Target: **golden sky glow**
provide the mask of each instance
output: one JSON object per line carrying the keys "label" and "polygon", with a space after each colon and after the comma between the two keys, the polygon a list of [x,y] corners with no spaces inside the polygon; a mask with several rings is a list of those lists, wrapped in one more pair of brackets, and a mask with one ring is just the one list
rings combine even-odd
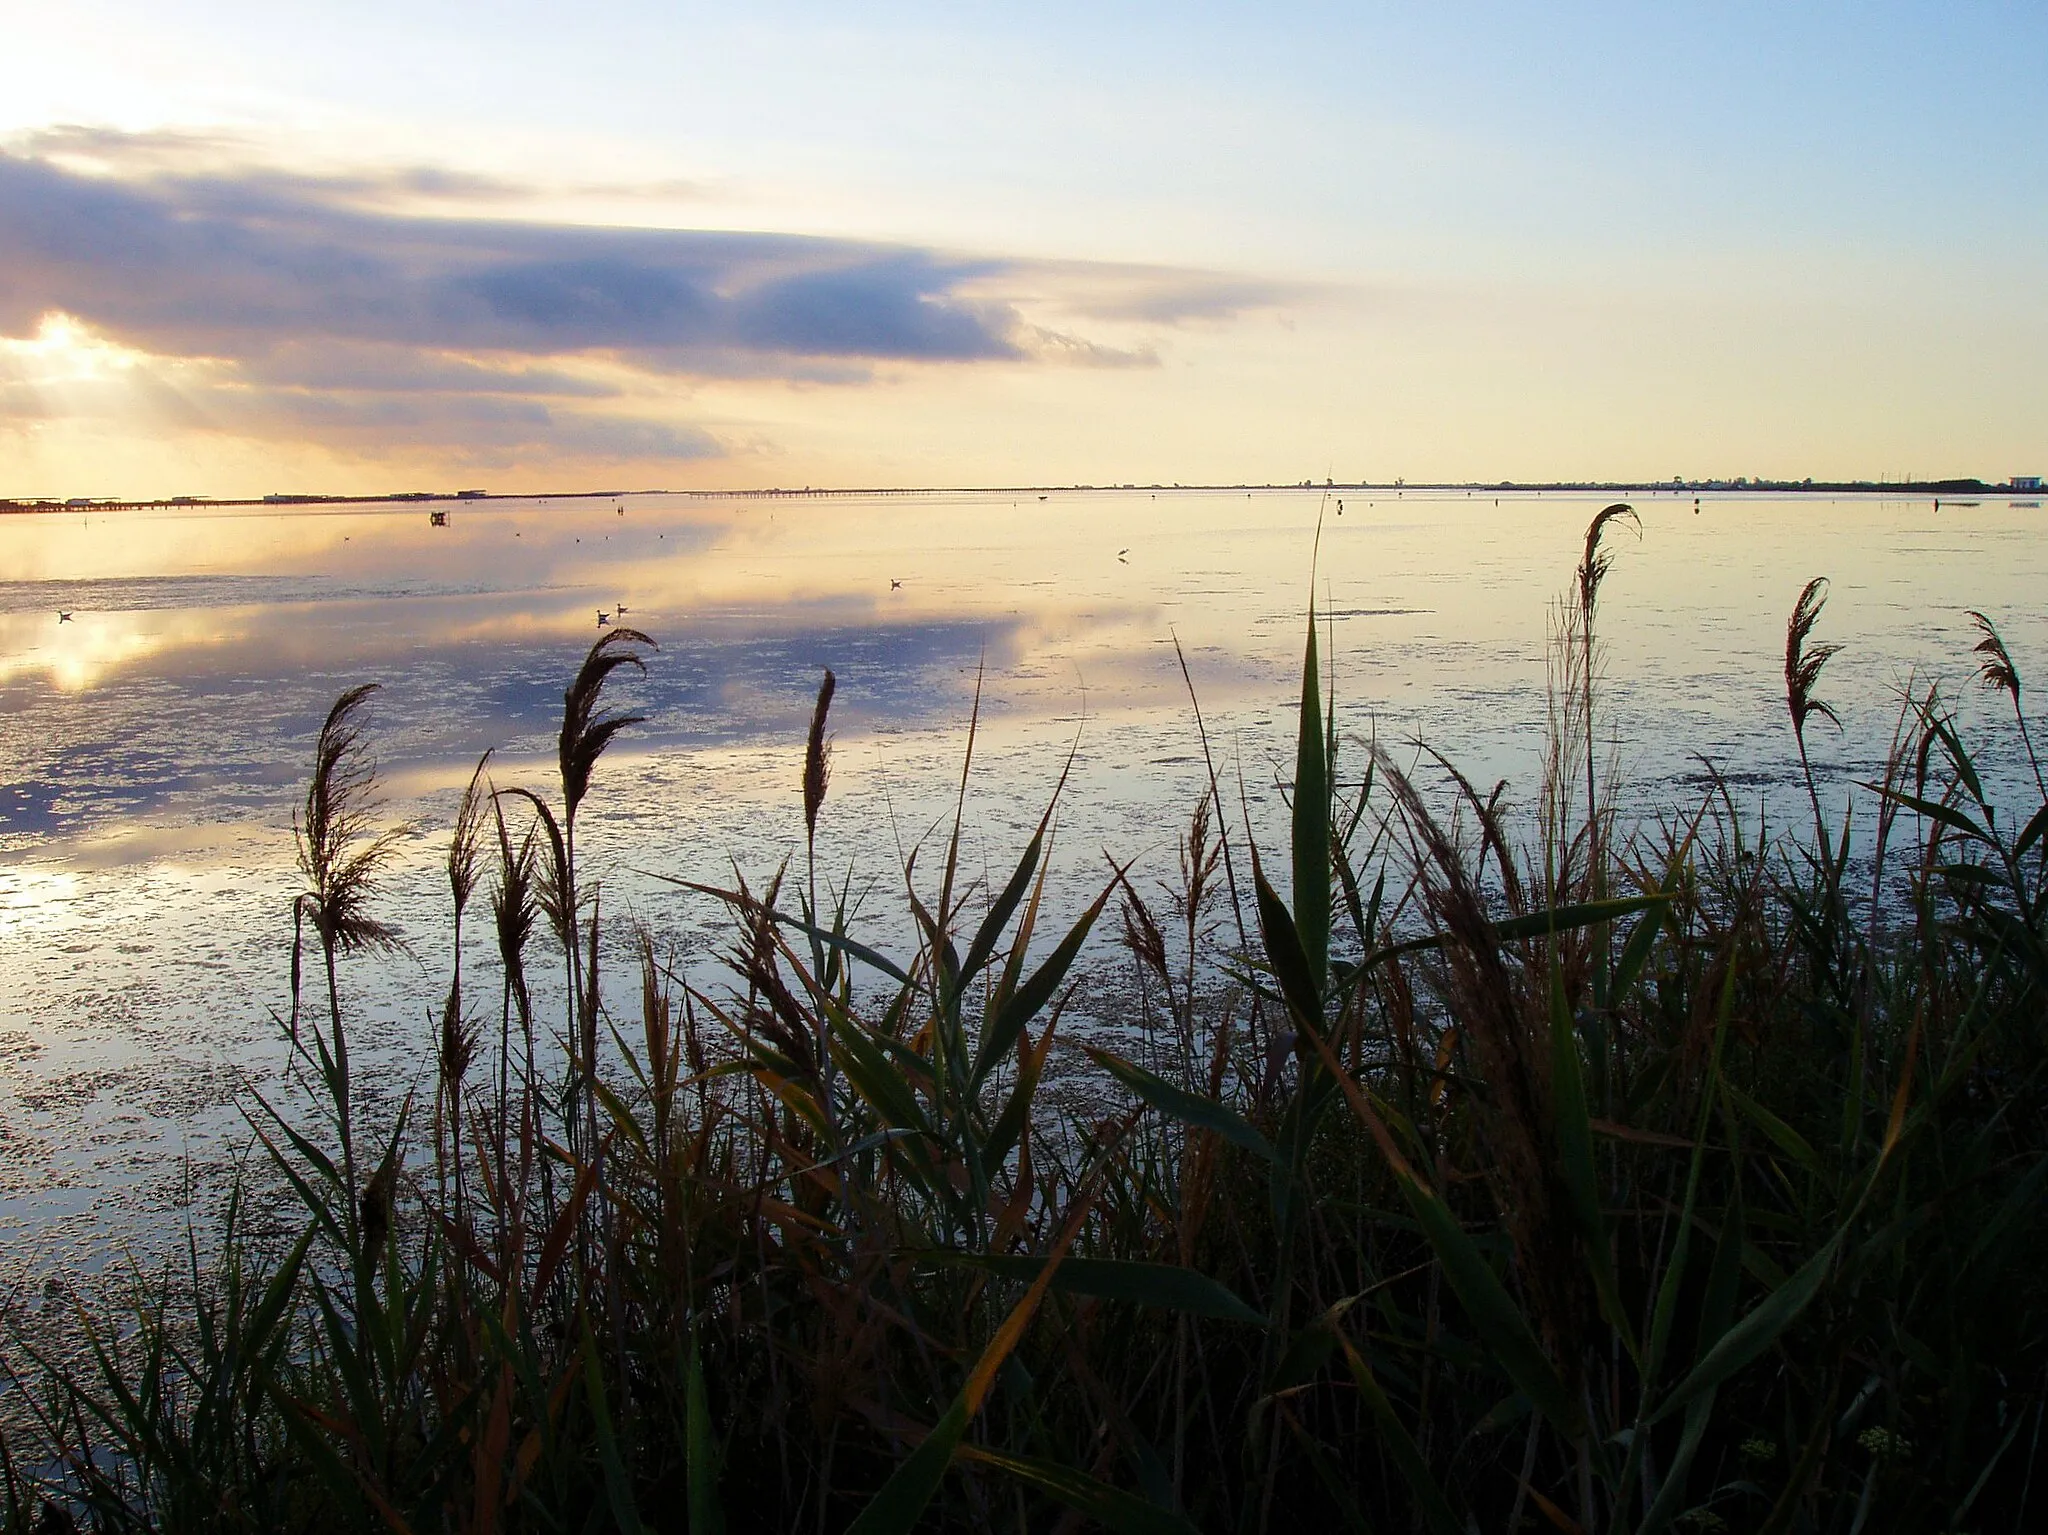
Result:
{"label": "golden sky glow", "polygon": [[267,7],[227,0],[167,13],[126,0],[83,0],[14,16],[0,72],[0,495],[59,497],[570,486],[1601,478],[2006,475],[2048,463],[2048,303],[2036,274],[2048,213],[2042,77],[2005,63],[2044,55],[2048,26],[2033,9],[1676,7],[1150,7],[1035,7],[1028,19],[951,6],[586,7],[410,5]]}

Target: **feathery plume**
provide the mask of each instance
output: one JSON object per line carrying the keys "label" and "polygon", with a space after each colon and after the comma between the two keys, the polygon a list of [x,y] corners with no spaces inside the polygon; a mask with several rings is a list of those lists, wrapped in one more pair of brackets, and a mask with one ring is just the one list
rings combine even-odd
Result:
{"label": "feathery plume", "polygon": [[493,792],[492,803],[499,854],[498,881],[491,898],[497,945],[507,981],[521,1018],[531,1015],[523,958],[539,908],[535,895],[536,827],[530,826],[515,850],[505,822],[501,799]]}
{"label": "feathery plume", "polygon": [[1984,658],[1978,672],[1979,681],[1990,690],[2004,693],[2010,701],[2030,767],[2044,801],[2048,801],[2048,776],[2044,776],[2041,760],[2035,748],[2021,703],[2021,677],[2000,634],[1986,615],[1975,610],[1967,611],[1982,636],[1972,651]]}
{"label": "feathery plume", "polygon": [[294,826],[299,869],[306,882],[310,916],[324,943],[341,953],[398,947],[395,932],[368,912],[368,901],[401,833],[395,828],[373,837],[368,830],[378,808],[375,767],[363,735],[361,712],[368,697],[380,686],[372,682],[346,690],[331,708],[317,739],[315,770]]}
{"label": "feathery plume", "polygon": [[1968,610],[1968,615],[1982,636],[1972,652],[1984,657],[1978,672],[1979,681],[1989,689],[2006,693],[2018,706],[2021,690],[2020,677],[2000,634],[1989,618],[1977,610]]}
{"label": "feathery plume", "polygon": [[1807,645],[1807,641],[1825,606],[1829,583],[1826,577],[1816,577],[1805,586],[1788,621],[1785,658],[1785,675],[1788,705],[1795,733],[1802,745],[1806,720],[1817,714],[1840,728],[1840,719],[1832,707],[1814,695],[1814,688],[1827,661],[1842,648],[1836,644]]}
{"label": "feathery plume", "polygon": [[1581,611],[1590,617],[1596,605],[1598,589],[1611,565],[1612,553],[1602,551],[1601,544],[1606,530],[1611,523],[1624,519],[1634,527],[1640,537],[1640,518],[1629,503],[1615,503],[1609,505],[1596,515],[1587,529],[1582,560],[1576,572]]}
{"label": "feathery plume", "polygon": [[478,882],[484,836],[484,807],[488,796],[485,786],[485,774],[491,752],[487,751],[479,758],[459,805],[447,860],[447,871],[458,925]]}
{"label": "feathery plume", "polygon": [[808,734],[803,782],[803,801],[807,840],[814,843],[817,819],[829,785],[832,743],[826,732],[828,712],[836,689],[836,677],[828,667],[825,671],[817,696]]}
{"label": "feathery plume", "polygon": [[613,670],[629,665],[645,673],[645,660],[633,647],[658,648],[652,638],[637,629],[621,627],[609,630],[591,648],[564,696],[564,713],[557,747],[564,798],[565,820],[573,824],[578,806],[586,795],[594,765],[618,731],[644,721],[645,716],[608,713],[599,709],[602,691]]}

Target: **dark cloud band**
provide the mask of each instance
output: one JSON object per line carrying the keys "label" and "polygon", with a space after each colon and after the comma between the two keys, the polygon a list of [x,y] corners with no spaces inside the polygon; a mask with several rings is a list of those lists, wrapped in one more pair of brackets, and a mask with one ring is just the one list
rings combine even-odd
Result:
{"label": "dark cloud band", "polygon": [[664,371],[686,368],[692,351],[874,360],[967,361],[1018,357],[1008,306],[964,299],[955,290],[1000,268],[998,263],[949,261],[930,252],[800,236],[705,231],[649,231],[380,214],[331,204],[318,180],[299,186],[275,174],[246,178],[157,176],[139,183],[86,175],[47,161],[0,154],[0,329],[18,335],[42,313],[60,308],[151,352],[241,358],[288,341],[320,339],[537,355],[606,351]]}
{"label": "dark cloud band", "polygon": [[[678,384],[713,378],[857,385],[883,364],[1147,366],[1158,360],[1144,334],[1186,321],[1211,321],[1279,301],[1273,287],[1161,268],[962,257],[916,246],[776,233],[607,227],[476,216],[514,199],[511,184],[428,168],[343,175],[298,174],[239,162],[233,140],[78,129],[41,133],[0,152],[0,338],[25,336],[56,312],[154,360],[117,391],[74,388],[58,401],[0,354],[0,426],[60,416],[114,418],[144,399],[154,422],[269,440],[315,440],[354,454],[393,448],[444,450],[479,464],[545,455],[613,461],[697,459],[725,451],[707,431],[672,419]],[[1141,330],[1136,346],[1103,342],[1025,318],[1028,311]],[[464,216],[424,215],[410,201],[435,197]]]}

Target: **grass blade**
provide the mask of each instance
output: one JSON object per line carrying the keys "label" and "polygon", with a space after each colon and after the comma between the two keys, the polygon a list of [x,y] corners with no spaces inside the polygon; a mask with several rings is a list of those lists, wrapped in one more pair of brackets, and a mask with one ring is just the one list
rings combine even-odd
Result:
{"label": "grass blade", "polygon": [[1196,1527],[1180,1515],[1060,1463],[1042,1458],[1003,1453],[965,1444],[959,1452],[962,1458],[999,1469],[1048,1495],[1072,1510],[1121,1535],[1194,1535]]}
{"label": "grass blade", "polygon": [[1099,1047],[1084,1044],[1083,1051],[1100,1066],[1122,1082],[1149,1105],[1170,1117],[1212,1132],[1271,1163],[1277,1156],[1269,1141],[1245,1119],[1220,1103],[1184,1090],[1132,1062]]}
{"label": "grass blade", "polygon": [[[1269,1321],[1216,1279],[1185,1266],[1153,1262],[1069,1257],[1060,1264],[1051,1286],[1056,1291],[1145,1306],[1261,1327]],[[1035,1281],[1049,1260],[1034,1256],[994,1256],[983,1254],[936,1252],[919,1255],[925,1262],[978,1269],[1012,1280]]]}

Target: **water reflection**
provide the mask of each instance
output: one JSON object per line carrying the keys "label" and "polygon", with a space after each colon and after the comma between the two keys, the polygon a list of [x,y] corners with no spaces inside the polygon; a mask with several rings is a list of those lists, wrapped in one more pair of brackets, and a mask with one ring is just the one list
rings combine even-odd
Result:
{"label": "water reflection", "polygon": [[[1070,895],[1094,888],[1102,848],[1162,864],[1203,773],[1174,643],[1197,681],[1224,771],[1257,823],[1276,809],[1312,565],[1345,731],[1430,741],[1526,806],[1540,762],[1546,618],[1601,496],[1347,493],[1342,518],[1319,493],[1134,493],[813,498],[652,497],[461,504],[439,528],[420,505],[0,518],[0,1229],[33,1230],[44,1254],[87,1250],[171,1199],[177,1153],[234,1132],[234,1083],[273,1070],[291,870],[290,816],[321,715],[345,685],[380,679],[375,729],[392,811],[418,826],[386,905],[419,947],[409,960],[346,978],[366,1018],[366,1055],[398,1090],[417,1077],[423,1012],[442,984],[436,862],[454,794],[480,751],[493,747],[500,781],[547,785],[562,688],[606,612],[656,636],[662,651],[619,695],[646,718],[605,762],[579,834],[615,908],[690,944],[711,920],[635,870],[709,878],[770,868],[800,840],[795,784],[802,729],[821,667],[837,671],[839,752],[822,844],[834,867],[880,879],[950,806],[965,718],[979,685],[983,720],[970,866],[1013,855],[1068,751],[1079,742],[1058,870]],[[1835,580],[1819,639],[1845,642],[1823,689],[1848,728],[1815,738],[1817,765],[1833,791],[1871,773],[1889,737],[1898,688],[1915,669],[1945,677],[1966,725],[1986,725],[1993,772],[2016,768],[1995,709],[1970,689],[1966,606],[1991,611],[2028,676],[2048,665],[2048,552],[2039,509],[1990,500],[1967,514],[1870,499],[1710,498],[1695,516],[1690,495],[1641,497],[1643,540],[1622,542],[1604,594],[1608,724],[1635,809],[1692,798],[1706,755],[1755,802],[1790,782],[1780,674],[1785,610],[1810,574]]]}

